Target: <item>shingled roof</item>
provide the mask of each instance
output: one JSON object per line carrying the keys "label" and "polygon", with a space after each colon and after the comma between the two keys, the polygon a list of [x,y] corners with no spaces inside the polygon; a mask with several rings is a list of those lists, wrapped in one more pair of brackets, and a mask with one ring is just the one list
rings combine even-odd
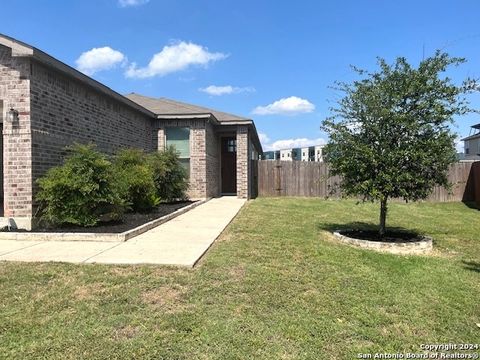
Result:
{"label": "shingled roof", "polygon": [[251,119],[216,110],[177,101],[165,98],[154,98],[141,95],[134,93],[126,95],[127,98],[154,113],[158,115],[188,115],[211,114],[221,123],[236,122],[247,122],[252,123]]}

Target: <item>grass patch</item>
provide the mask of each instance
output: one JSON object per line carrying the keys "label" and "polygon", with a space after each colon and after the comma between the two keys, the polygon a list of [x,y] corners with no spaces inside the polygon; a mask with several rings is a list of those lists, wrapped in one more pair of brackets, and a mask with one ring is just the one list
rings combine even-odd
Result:
{"label": "grass patch", "polygon": [[479,211],[458,203],[390,204],[389,225],[429,235],[434,238],[438,256],[425,257],[382,254],[354,248],[330,241],[329,229],[351,227],[353,221],[369,228],[377,223],[378,207],[371,204],[355,205],[354,201],[326,201],[311,199],[282,198],[278,199],[258,199],[248,203],[194,271],[166,267],[12,263],[0,263],[0,352],[4,358],[38,359],[119,358],[194,359],[353,359],[360,352],[419,352],[421,343],[460,342],[479,342],[480,330],[475,324],[480,322],[480,238]]}

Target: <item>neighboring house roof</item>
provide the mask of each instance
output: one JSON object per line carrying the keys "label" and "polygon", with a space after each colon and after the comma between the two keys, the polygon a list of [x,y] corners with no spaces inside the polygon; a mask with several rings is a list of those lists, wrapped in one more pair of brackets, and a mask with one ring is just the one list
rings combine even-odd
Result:
{"label": "neighboring house roof", "polygon": [[233,122],[247,122],[251,124],[252,120],[248,118],[235,115],[220,111],[186,103],[161,97],[162,98],[154,98],[141,95],[134,93],[126,95],[126,97],[158,115],[187,115],[212,114],[215,118],[215,119],[222,123]]}
{"label": "neighboring house roof", "polygon": [[475,139],[480,138],[480,133],[476,134],[475,134],[462,139],[460,140],[462,141],[466,141]]}

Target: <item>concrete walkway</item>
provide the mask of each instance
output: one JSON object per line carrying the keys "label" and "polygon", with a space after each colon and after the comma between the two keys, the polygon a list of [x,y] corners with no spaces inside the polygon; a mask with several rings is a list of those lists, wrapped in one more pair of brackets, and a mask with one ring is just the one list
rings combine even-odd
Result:
{"label": "concrete walkway", "polygon": [[117,243],[84,241],[30,241],[0,240],[0,261],[17,261],[40,262],[53,261],[60,262],[83,263],[124,264],[154,264],[187,266],[192,267],[208,249],[215,240],[238,212],[246,201],[232,197],[222,197],[213,199],[157,227],[126,242]]}

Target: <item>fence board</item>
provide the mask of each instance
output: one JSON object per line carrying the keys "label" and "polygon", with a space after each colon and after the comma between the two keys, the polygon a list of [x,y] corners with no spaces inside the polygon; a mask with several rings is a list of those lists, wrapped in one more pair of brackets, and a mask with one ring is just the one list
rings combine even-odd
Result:
{"label": "fence board", "polygon": [[[324,163],[295,161],[277,161],[259,160],[252,163],[257,180],[257,196],[290,196],[313,197],[339,197],[340,194],[332,192],[341,180],[339,176],[329,177],[328,165]],[[447,178],[453,185],[450,193],[442,187],[435,187],[428,201],[446,202],[455,201],[477,201],[480,205],[480,162],[460,162],[452,165]]]}

